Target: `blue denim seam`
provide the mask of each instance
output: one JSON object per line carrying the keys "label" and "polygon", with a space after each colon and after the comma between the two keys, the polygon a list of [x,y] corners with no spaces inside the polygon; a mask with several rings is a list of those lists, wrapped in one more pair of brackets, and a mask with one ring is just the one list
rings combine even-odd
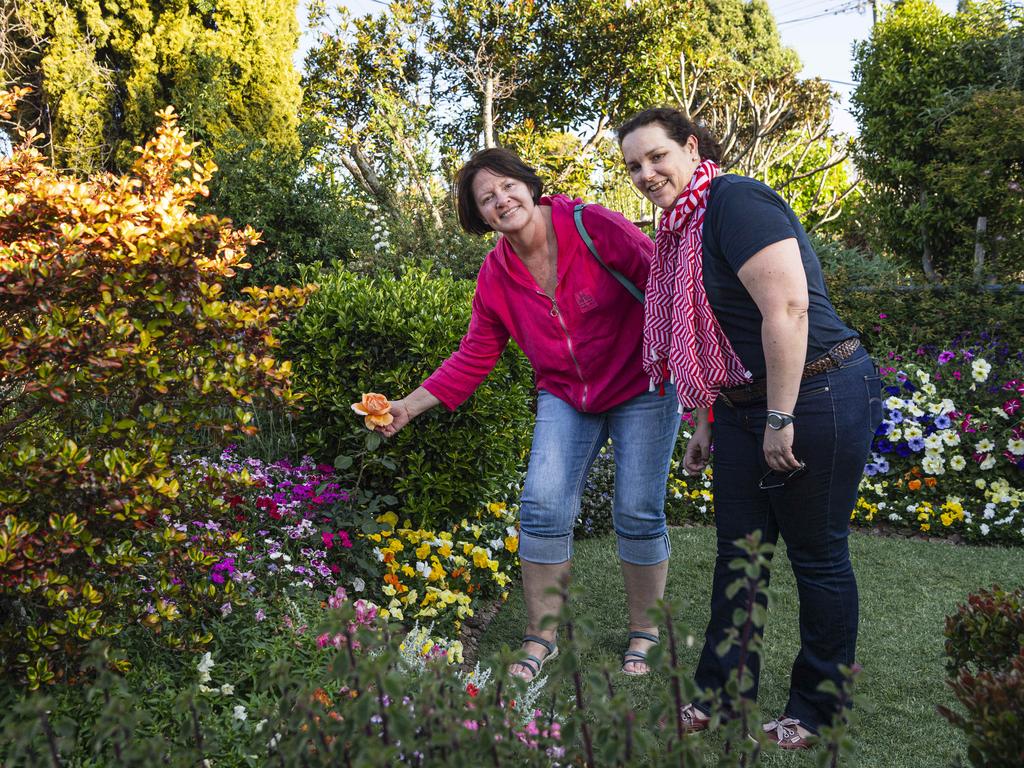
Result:
{"label": "blue denim seam", "polygon": [[646,541],[658,539],[667,535],[667,529],[655,534],[647,536],[633,536],[621,533],[616,528],[615,532],[618,537],[632,541]]}
{"label": "blue denim seam", "polygon": [[[594,441],[591,447],[590,452],[589,459],[582,465],[580,474],[574,494],[571,500],[571,508],[577,512],[573,517],[573,522],[579,514],[583,489],[590,469],[599,453],[601,448],[608,439],[607,429],[603,427],[595,435]],[[572,534],[571,528],[568,535]],[[605,420],[607,423],[607,416]]]}

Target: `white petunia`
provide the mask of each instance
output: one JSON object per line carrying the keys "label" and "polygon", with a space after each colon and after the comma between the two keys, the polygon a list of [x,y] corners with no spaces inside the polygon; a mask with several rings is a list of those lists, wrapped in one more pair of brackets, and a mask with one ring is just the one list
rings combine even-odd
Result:
{"label": "white petunia", "polygon": [[904,405],[904,401],[900,398],[893,396],[891,396],[885,400],[884,404],[887,409],[892,410],[898,410],[902,409]]}
{"label": "white petunia", "polygon": [[922,370],[918,370],[916,373],[917,378],[921,384],[925,384],[929,383],[930,379],[930,374]]}
{"label": "white petunia", "polygon": [[977,382],[981,383],[986,381],[991,370],[991,366],[987,361],[982,358],[977,358],[972,363],[972,378]]}
{"label": "white petunia", "polygon": [[943,442],[948,446],[955,446],[960,445],[961,439],[958,433],[953,430],[943,430],[940,434]]}
{"label": "white petunia", "polygon": [[987,536],[989,532],[990,529],[988,525],[984,523],[982,523],[979,528],[983,536]]}
{"label": "white petunia", "polygon": [[904,438],[909,441],[910,440],[923,437],[923,431],[917,424],[910,424],[904,428],[903,433]]}
{"label": "white petunia", "polygon": [[930,450],[936,450],[941,451],[943,444],[941,436],[937,433],[933,433],[925,438],[925,447]]}
{"label": "white petunia", "polygon": [[988,470],[992,468],[996,465],[996,459],[990,455],[981,462],[979,468],[984,471]]}
{"label": "white petunia", "polygon": [[926,456],[922,461],[921,466],[924,471],[930,475],[939,475],[944,474],[944,463],[941,457]]}
{"label": "white petunia", "polygon": [[242,705],[236,705],[233,709],[233,717],[240,721],[245,721],[247,718],[247,712],[246,708]]}
{"label": "white petunia", "polygon": [[951,458],[949,462],[950,468],[956,471],[962,471],[966,466],[966,461],[962,455],[956,455]]}
{"label": "white petunia", "polygon": [[222,695],[228,696],[233,695],[234,691],[233,684],[226,683],[221,686],[220,691]]}
{"label": "white petunia", "polygon": [[922,391],[929,396],[935,396],[937,392],[935,385],[929,382],[922,387]]}
{"label": "white petunia", "polygon": [[1016,456],[1020,456],[1024,455],[1024,439],[1016,438],[1008,441],[1007,450],[1012,454]]}
{"label": "white petunia", "polygon": [[984,438],[975,444],[975,452],[980,453],[987,453],[991,451],[995,448],[995,444],[987,438]]}

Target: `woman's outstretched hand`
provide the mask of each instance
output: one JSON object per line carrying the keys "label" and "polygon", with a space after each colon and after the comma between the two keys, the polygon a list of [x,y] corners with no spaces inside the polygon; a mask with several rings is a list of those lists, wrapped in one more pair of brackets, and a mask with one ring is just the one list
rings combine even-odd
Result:
{"label": "woman's outstretched hand", "polygon": [[712,440],[712,432],[710,424],[706,421],[696,426],[692,435],[687,444],[683,460],[683,469],[690,475],[697,475],[703,472],[709,463]]}
{"label": "woman's outstretched hand", "polygon": [[410,422],[412,417],[405,399],[391,401],[390,413],[394,419],[389,424],[377,427],[374,429],[385,437],[389,438],[393,436]]}

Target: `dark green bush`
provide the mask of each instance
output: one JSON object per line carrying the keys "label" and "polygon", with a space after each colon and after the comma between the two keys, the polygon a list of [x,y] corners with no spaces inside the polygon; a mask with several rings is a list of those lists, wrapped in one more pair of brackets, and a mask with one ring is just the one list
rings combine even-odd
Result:
{"label": "dark green bush", "polygon": [[[320,275],[320,288],[304,310],[283,332],[282,353],[294,361],[297,388],[306,394],[298,431],[305,448],[322,460],[359,455],[368,433],[349,406],[365,392],[381,392],[393,399],[404,396],[422,382],[456,348],[468,325],[473,285],[444,276],[433,278],[422,269],[409,267],[402,275],[365,278],[340,270]],[[531,431],[532,370],[524,356],[511,345],[488,378],[465,404],[452,414],[441,407],[423,415],[378,451],[381,459],[360,468],[359,487],[399,498],[399,514],[423,526],[445,526],[464,517],[483,500],[504,498],[524,459]]]}
{"label": "dark green bush", "polygon": [[982,590],[969,596],[967,603],[958,605],[956,613],[947,618],[945,627],[947,666],[951,673],[970,665],[979,670],[997,670],[1005,667],[1008,661],[1024,650],[1024,590],[1019,589],[1009,592],[995,586],[990,590]]}
{"label": "dark green bush", "polygon": [[1024,634],[1024,590],[1018,589],[1010,592],[995,587],[970,595],[966,604],[959,605],[955,614],[948,617],[945,628],[947,665],[950,678],[949,684],[965,714],[940,706],[939,712],[966,735],[969,760],[972,765],[987,768],[1007,768],[1024,765]]}

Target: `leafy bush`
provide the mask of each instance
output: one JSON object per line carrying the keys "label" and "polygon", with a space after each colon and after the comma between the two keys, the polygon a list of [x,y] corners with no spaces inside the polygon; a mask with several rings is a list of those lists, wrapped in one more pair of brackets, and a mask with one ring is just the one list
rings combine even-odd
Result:
{"label": "leafy bush", "polygon": [[[205,430],[227,434],[251,431],[249,408],[261,401],[293,402],[288,364],[274,361],[272,326],[282,312],[302,305],[305,290],[249,290],[245,300],[224,301],[222,285],[241,265],[255,234],[194,213],[193,198],[204,193],[214,167],[196,162],[172,111],[167,109],[156,137],[146,144],[128,177],[99,176],[82,182],[47,167],[30,134],[0,164],[0,652],[4,672],[34,687],[62,678],[78,667],[72,661],[92,638],[116,636],[137,623],[173,648],[201,647],[211,639],[204,622],[236,585],[211,583],[206,569],[238,538],[217,524],[190,537],[172,525],[175,517],[194,509],[221,523],[229,512],[222,498],[226,479],[214,473],[201,485],[172,461],[172,452]],[[0,113],[9,110],[18,93],[0,93]]]}
{"label": "leafy bush", "polygon": [[[300,315],[282,331],[283,348],[294,361],[297,386],[306,394],[299,436],[317,458],[346,465],[362,453],[366,439],[376,445],[378,436],[368,433],[349,408],[365,392],[383,392],[394,398],[414,389],[456,348],[468,325],[472,285],[445,277],[431,278],[425,270],[409,267],[401,276],[359,277],[342,270],[321,276],[319,289]],[[522,354],[510,346],[476,394],[453,414],[440,407],[422,416],[379,449],[380,461],[356,464],[360,487],[399,499],[400,517],[410,517],[420,527],[444,527],[472,513],[482,499],[500,499],[516,475],[528,446],[531,427],[532,370]]]}
{"label": "leafy bush", "polygon": [[1024,762],[1024,661],[1024,591],[1018,589],[1009,593],[996,587],[969,596],[967,604],[958,606],[956,614],[947,618],[945,633],[949,683],[965,715],[940,705],[939,712],[966,735],[968,747],[968,758],[972,765],[987,768],[1012,768]]}
{"label": "leafy bush", "polygon": [[888,351],[904,354],[922,347],[948,345],[957,337],[966,332],[978,333],[983,330],[1014,348],[1024,347],[1024,293],[1010,289],[986,291],[968,290],[945,290],[922,288],[857,290],[857,283],[833,284],[829,276],[831,299],[843,321],[861,333],[866,347],[877,357]]}
{"label": "leafy bush", "polygon": [[945,627],[947,667],[951,673],[971,665],[977,670],[996,670],[1004,668],[1008,662],[1024,650],[1024,590],[1019,589],[1009,592],[994,585],[991,590],[982,590],[968,596],[968,603],[958,605],[955,613],[947,618]]}

